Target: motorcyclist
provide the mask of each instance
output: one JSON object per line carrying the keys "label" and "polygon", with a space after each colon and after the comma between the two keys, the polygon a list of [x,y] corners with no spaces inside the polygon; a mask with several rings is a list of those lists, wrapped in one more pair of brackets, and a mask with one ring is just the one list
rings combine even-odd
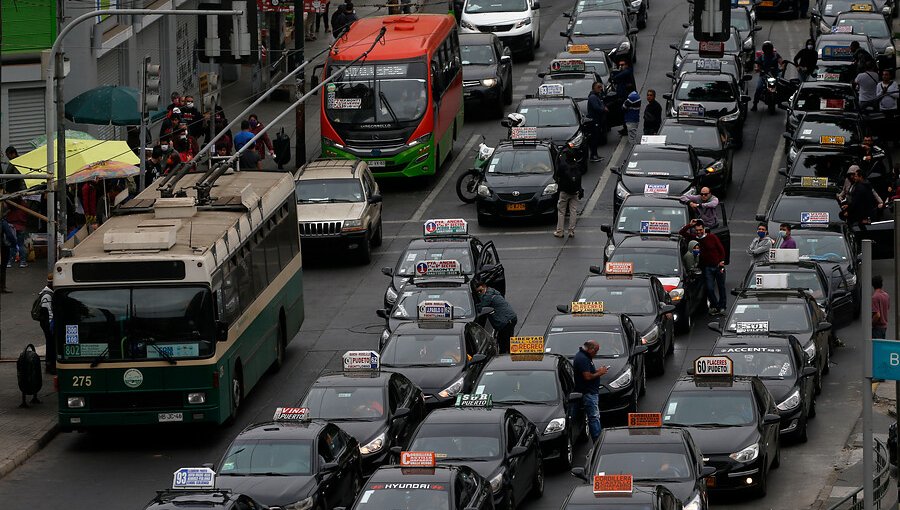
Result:
{"label": "motorcyclist", "polygon": [[815,49],[814,41],[811,38],[806,41],[805,47],[798,52],[794,57],[793,62],[796,66],[801,81],[806,81],[814,71],[817,65],[818,55]]}
{"label": "motorcyclist", "polygon": [[757,52],[755,63],[755,69],[759,76],[759,81],[754,96],[752,111],[757,111],[759,102],[766,85],[767,74],[773,77],[777,77],[781,76],[784,66],[783,60],[779,53],[776,51],[772,42],[767,40],[762,44],[762,51]]}

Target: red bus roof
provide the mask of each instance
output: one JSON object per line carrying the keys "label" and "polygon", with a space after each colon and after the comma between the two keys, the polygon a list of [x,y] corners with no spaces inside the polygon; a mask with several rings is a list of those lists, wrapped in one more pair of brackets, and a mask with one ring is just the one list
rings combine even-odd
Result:
{"label": "red bus roof", "polygon": [[451,15],[429,14],[417,14],[413,15],[398,15],[363,18],[353,24],[347,34],[338,41],[333,48],[330,57],[335,60],[352,60],[358,57],[369,48],[382,27],[387,29],[384,38],[384,44],[377,44],[367,58],[371,60],[391,60],[412,58],[426,54],[429,48],[435,47],[443,41],[447,34],[455,25],[455,20]]}

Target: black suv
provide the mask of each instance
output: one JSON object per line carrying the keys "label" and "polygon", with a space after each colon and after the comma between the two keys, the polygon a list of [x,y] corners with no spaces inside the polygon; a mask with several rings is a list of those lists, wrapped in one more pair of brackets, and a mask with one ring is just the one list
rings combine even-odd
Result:
{"label": "black suv", "polygon": [[464,97],[465,106],[472,111],[488,109],[498,116],[503,116],[503,106],[512,103],[513,91],[512,60],[510,50],[502,45],[498,37],[491,33],[464,33],[459,35],[460,56],[462,60]]}

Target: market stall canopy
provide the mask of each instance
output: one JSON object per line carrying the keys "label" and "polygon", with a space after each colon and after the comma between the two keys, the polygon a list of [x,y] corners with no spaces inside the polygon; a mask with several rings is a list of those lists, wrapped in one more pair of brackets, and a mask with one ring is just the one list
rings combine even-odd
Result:
{"label": "market stall canopy", "polygon": [[[86,140],[72,140],[66,139],[66,173],[68,182],[81,182],[92,179],[96,176],[101,179],[126,177],[138,173],[137,166],[141,162],[138,158],[124,141]],[[11,161],[23,174],[36,173],[45,173],[47,168],[46,147],[45,144],[26,154]],[[26,186],[31,187],[45,183],[45,179],[25,179]],[[136,170],[125,169],[129,166]],[[101,176],[105,171],[107,176]],[[69,180],[74,178],[79,180]],[[54,146],[54,155],[56,150]]]}

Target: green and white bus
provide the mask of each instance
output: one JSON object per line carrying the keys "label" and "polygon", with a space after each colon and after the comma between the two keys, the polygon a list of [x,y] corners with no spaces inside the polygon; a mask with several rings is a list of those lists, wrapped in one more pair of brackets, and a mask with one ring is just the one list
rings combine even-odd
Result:
{"label": "green and white bus", "polygon": [[[235,416],[244,398],[269,369],[278,369],[284,360],[286,345],[297,334],[304,319],[301,258],[293,177],[288,173],[263,172],[238,172],[218,178],[209,203],[198,205],[195,197],[160,198],[153,186],[117,209],[118,213],[57,262],[54,277],[54,331],[58,355],[59,420],[62,431],[95,427],[165,423],[221,423]],[[203,175],[188,175],[179,182],[187,192]]]}

